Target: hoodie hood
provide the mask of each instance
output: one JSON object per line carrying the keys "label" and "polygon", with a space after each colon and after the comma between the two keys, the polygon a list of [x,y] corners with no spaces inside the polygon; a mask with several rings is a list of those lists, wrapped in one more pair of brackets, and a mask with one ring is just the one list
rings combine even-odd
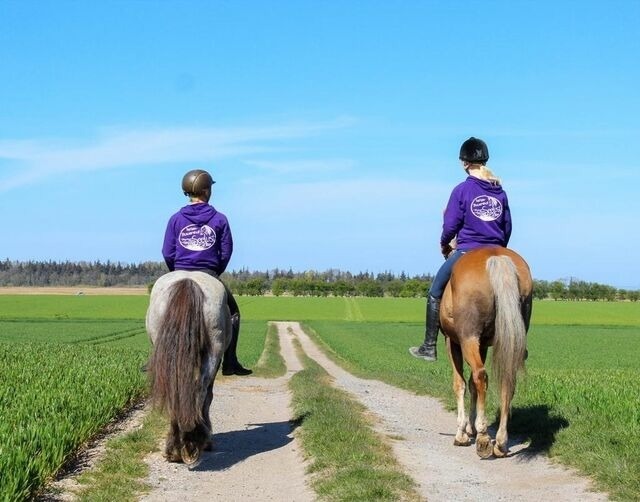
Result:
{"label": "hoodie hood", "polygon": [[179,213],[193,223],[200,225],[204,224],[210,221],[217,212],[214,207],[207,203],[198,203],[194,204],[190,204],[180,209]]}
{"label": "hoodie hood", "polygon": [[484,191],[493,193],[498,194],[503,192],[503,188],[499,183],[481,179],[473,176],[468,176],[467,181],[470,181],[480,186]]}

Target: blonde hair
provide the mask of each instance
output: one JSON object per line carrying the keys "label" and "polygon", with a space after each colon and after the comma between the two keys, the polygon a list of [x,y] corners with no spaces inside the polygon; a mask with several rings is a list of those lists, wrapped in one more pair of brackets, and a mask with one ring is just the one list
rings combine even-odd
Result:
{"label": "blonde hair", "polygon": [[482,179],[501,186],[501,181],[486,165],[478,163],[465,163],[467,171],[472,170],[477,170],[477,176]]}

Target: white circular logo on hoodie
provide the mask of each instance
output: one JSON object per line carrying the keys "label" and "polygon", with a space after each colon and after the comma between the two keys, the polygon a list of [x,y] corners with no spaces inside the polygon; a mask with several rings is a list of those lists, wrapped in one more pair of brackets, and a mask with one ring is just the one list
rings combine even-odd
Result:
{"label": "white circular logo on hoodie", "polygon": [[202,251],[210,248],[216,243],[216,235],[214,229],[207,225],[200,226],[195,224],[191,224],[181,230],[179,236],[178,240],[181,246],[192,251]]}
{"label": "white circular logo on hoodie", "polygon": [[486,195],[481,195],[472,200],[470,207],[472,213],[482,221],[495,221],[502,215],[503,207],[500,201],[494,197]]}

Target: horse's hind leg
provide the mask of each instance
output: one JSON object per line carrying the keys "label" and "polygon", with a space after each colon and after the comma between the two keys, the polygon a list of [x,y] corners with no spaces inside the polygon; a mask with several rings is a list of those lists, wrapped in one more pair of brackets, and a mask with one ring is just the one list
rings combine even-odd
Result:
{"label": "horse's hind leg", "polygon": [[488,378],[481,355],[478,338],[466,338],[462,346],[462,351],[465,359],[471,367],[472,372],[471,379],[477,395],[476,400],[476,417],[474,423],[476,431],[476,448],[478,455],[482,458],[487,458],[491,457],[493,450],[490,437],[488,433],[488,425],[486,417],[485,406]]}
{"label": "horse's hind leg", "polygon": [[[469,377],[468,383],[468,387],[470,392],[470,403],[469,418],[467,428],[467,433],[471,436],[475,436],[476,434],[475,422],[477,417],[477,408],[478,394],[476,386],[474,383],[474,377],[472,372]],[[480,349],[480,355],[483,365],[486,360],[487,352],[487,347],[481,346]]]}
{"label": "horse's hind leg", "polygon": [[182,445],[180,451],[180,455],[184,463],[188,465],[193,465],[198,461],[205,445],[206,441],[209,436],[209,431],[202,422],[196,424],[195,428],[190,431],[181,433]]}
{"label": "horse's hind leg", "polygon": [[477,404],[478,394],[473,378],[473,373],[470,373],[468,381],[468,385],[470,396],[469,418],[468,421],[466,431],[468,435],[473,437],[477,435],[476,434],[475,422],[477,415]]}
{"label": "horse's hind leg", "polygon": [[497,457],[503,457],[507,455],[508,451],[508,433],[507,428],[509,412],[512,398],[514,393],[513,389],[509,389],[508,386],[503,384],[502,386],[501,393],[500,421],[498,430],[496,434],[496,439],[494,447],[494,455]]}
{"label": "horse's hind leg", "polygon": [[170,462],[178,462],[182,461],[182,458],[180,452],[181,447],[180,434],[179,428],[177,422],[172,422],[168,433],[165,445],[165,458]]}
{"label": "horse's hind leg", "polygon": [[204,451],[212,451],[213,447],[212,426],[210,416],[210,407],[212,402],[213,396],[213,379],[208,387],[206,397],[203,406],[203,424],[207,432],[207,437],[203,446]]}
{"label": "horse's hind leg", "polygon": [[468,428],[468,420],[466,416],[464,399],[465,393],[465,382],[463,372],[463,362],[462,353],[459,345],[453,343],[448,336],[446,342],[449,355],[453,370],[453,390],[456,397],[458,415],[457,416],[457,429],[454,441],[454,446],[467,446],[471,444],[470,438],[467,432]]}

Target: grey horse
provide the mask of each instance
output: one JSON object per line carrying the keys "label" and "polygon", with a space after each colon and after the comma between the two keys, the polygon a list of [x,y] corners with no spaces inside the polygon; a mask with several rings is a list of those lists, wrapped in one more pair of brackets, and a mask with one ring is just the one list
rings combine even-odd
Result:
{"label": "grey horse", "polygon": [[161,276],[153,286],[146,316],[146,328],[153,347],[147,370],[149,378],[152,403],[169,417],[170,427],[166,442],[165,455],[169,462],[183,462],[190,466],[197,462],[203,450],[211,450],[211,424],[209,412],[213,397],[213,384],[221,363],[223,355],[231,340],[231,319],[224,286],[219,280],[203,272],[175,271]]}

